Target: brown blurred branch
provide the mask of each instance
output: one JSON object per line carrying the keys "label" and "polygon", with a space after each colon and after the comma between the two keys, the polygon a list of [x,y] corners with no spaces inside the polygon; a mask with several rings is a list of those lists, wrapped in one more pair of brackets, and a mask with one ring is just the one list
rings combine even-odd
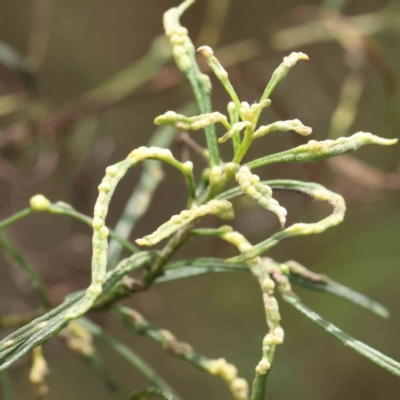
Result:
{"label": "brown blurred branch", "polygon": [[37,70],[43,65],[47,51],[49,27],[49,20],[51,8],[51,0],[35,0],[33,4],[33,11],[31,31],[29,38],[28,54],[28,58]]}

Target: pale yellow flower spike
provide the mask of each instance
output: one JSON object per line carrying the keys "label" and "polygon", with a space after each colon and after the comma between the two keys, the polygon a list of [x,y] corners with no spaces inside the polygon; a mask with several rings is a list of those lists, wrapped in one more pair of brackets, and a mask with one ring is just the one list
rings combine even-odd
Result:
{"label": "pale yellow flower spike", "polygon": [[200,206],[192,206],[191,209],[182,211],[179,215],[175,215],[168,221],[162,225],[153,233],[140,239],[135,240],[137,244],[143,246],[151,246],[156,244],[162,240],[168,237],[175,232],[192,221],[209,214],[213,214],[223,219],[229,220],[234,218],[234,214],[232,204],[226,200],[212,200],[205,204]]}
{"label": "pale yellow flower spike", "polygon": [[243,191],[250,197],[256,201],[259,205],[268,210],[269,210],[278,216],[282,230],[284,227],[286,222],[287,210],[278,203],[278,201],[272,198],[272,189],[268,186],[259,182],[260,180],[258,176],[254,174],[252,174],[249,168],[244,166],[239,169],[236,175],[236,179],[240,186]]}

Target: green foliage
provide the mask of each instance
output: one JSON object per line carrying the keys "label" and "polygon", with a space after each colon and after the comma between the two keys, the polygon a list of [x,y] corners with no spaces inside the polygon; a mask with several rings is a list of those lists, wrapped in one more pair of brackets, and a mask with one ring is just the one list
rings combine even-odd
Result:
{"label": "green foliage", "polygon": [[[252,104],[240,100],[225,71],[209,46],[202,46],[199,50],[233,101],[227,105],[228,116],[211,110],[211,80],[201,72],[197,63],[195,49],[186,29],[180,23],[181,14],[195,1],[187,0],[164,14],[164,25],[177,65],[191,83],[200,114],[190,117],[170,111],[154,119],[157,125],[167,125],[153,139],[149,147],[141,147],[131,152],[125,160],[108,167],[100,186],[93,219],[79,213],[65,203],[52,203],[42,195],[33,196],[29,207],[0,223],[0,230],[36,212],[45,212],[72,217],[93,226],[92,281],[87,290],[71,294],[61,305],[34,319],[0,341],[0,371],[5,371],[14,362],[58,333],[66,338],[71,349],[86,357],[111,390],[118,390],[92,346],[92,337],[101,339],[150,381],[153,387],[132,395],[131,399],[144,399],[159,395],[167,399],[180,399],[177,393],[148,365],[127,347],[113,338],[84,316],[89,310],[114,310],[133,332],[149,337],[175,356],[187,361],[203,371],[222,377],[235,400],[262,400],[277,347],[283,343],[284,337],[278,303],[275,297],[275,290],[287,302],[327,332],[354,350],[396,375],[400,377],[400,364],[348,335],[306,307],[292,290],[291,282],[316,290],[340,296],[383,317],[389,316],[387,310],[379,304],[323,276],[315,274],[293,261],[281,263],[260,256],[284,239],[320,233],[342,222],[346,208],[344,198],[319,184],[289,180],[262,181],[251,170],[268,164],[280,162],[314,162],[353,151],[365,144],[391,145],[397,142],[361,132],[349,137],[319,142],[310,141],[302,146],[245,163],[241,163],[253,142],[271,132],[292,130],[304,136],[311,134],[311,128],[305,126],[298,120],[278,121],[258,128],[258,121],[263,110],[271,104],[270,96],[277,85],[300,60],[309,60],[304,53],[291,53],[276,69],[259,102]],[[194,351],[189,345],[180,342],[169,332],[154,327],[135,311],[117,305],[117,301],[157,284],[203,274],[249,271],[260,284],[266,318],[267,332],[262,344],[262,357],[255,369],[255,377],[251,394],[247,382],[238,376],[237,368],[224,359],[210,359]],[[136,221],[148,210],[151,199],[162,177],[161,162],[171,164],[182,173],[188,186],[188,207],[163,224],[154,232],[135,242],[140,246],[152,246],[167,238],[167,242],[160,251],[141,251],[127,239]],[[254,246],[240,233],[227,226],[196,229],[195,225],[202,217],[212,214],[224,219],[234,219],[233,205],[228,199],[245,194],[262,207],[278,215],[282,230]],[[297,192],[332,205],[333,211],[329,216],[315,223],[297,223],[284,229],[287,212],[273,197],[276,189]],[[196,185],[191,161],[179,162],[167,148],[171,143],[174,133],[171,127],[180,130],[191,131],[204,129],[208,148],[206,152],[209,164],[201,175],[201,181]],[[234,245],[240,254],[227,260],[204,258],[171,262],[171,258],[184,242],[198,235],[211,235]],[[105,222],[114,190],[129,169],[141,163],[146,163],[142,178],[128,205],[136,209],[133,215],[125,211],[115,230],[106,227]],[[2,235],[0,244],[20,265],[30,277],[37,290],[45,308],[51,308],[45,289],[39,278],[16,248]],[[232,140],[232,157],[229,161],[220,159],[218,144]],[[134,282],[127,274],[140,267],[144,275],[141,282]],[[1,373],[6,398],[12,397],[7,373]],[[227,132],[217,141],[215,123],[221,123]],[[38,352],[33,365],[43,365],[43,354]],[[130,256],[121,260],[122,247],[131,252]],[[235,182],[239,185],[226,191],[229,182]],[[109,252],[108,235],[113,239]]]}

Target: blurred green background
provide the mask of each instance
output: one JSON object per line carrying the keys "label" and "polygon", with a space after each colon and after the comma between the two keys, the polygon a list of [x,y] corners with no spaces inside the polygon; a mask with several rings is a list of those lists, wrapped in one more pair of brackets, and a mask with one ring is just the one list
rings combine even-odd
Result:
{"label": "blurred green background", "polygon": [[[41,192],[53,201],[64,200],[85,214],[91,214],[105,167],[125,157],[130,150],[145,144],[155,128],[152,120],[169,109],[175,110],[193,99],[190,87],[171,61],[153,61],[119,79],[114,76],[146,55],[155,36],[163,33],[162,16],[177,0],[68,0],[0,0],[0,209],[1,219],[26,206],[31,195]],[[330,1],[198,0],[182,19],[196,45],[213,45],[241,99],[251,102],[258,100],[274,69],[290,51],[302,51],[310,55],[310,63],[299,63],[272,94],[272,106],[264,112],[261,122],[298,118],[313,129],[313,139],[318,140],[365,131],[389,138],[400,136],[400,1],[364,0]],[[329,162],[300,165],[277,164],[258,171],[262,179],[285,178],[319,182],[344,196],[348,206],[345,222],[321,235],[291,239],[272,249],[268,255],[280,261],[293,259],[383,303],[392,313],[387,321],[332,296],[296,289],[306,304],[350,334],[398,360],[400,321],[400,146],[386,147],[367,146],[352,156]],[[209,358],[224,357],[238,367],[241,375],[252,381],[266,328],[259,286],[249,274],[217,274],[170,283],[136,296],[125,302],[142,312],[154,325],[168,329]],[[400,398],[400,380],[343,346],[289,307],[281,303],[285,342],[278,350],[268,384],[268,398],[305,400],[376,399],[394,400]],[[90,278],[91,230],[66,217],[36,215],[13,226],[8,233],[43,278],[56,305],[71,291],[86,287]],[[93,314],[95,320],[146,359],[186,400],[230,398],[224,383],[163,352],[155,343],[124,330],[118,319],[109,314]],[[86,363],[53,338],[43,347],[51,372],[48,399],[113,399]],[[157,192],[148,215],[139,222],[131,239],[147,234],[186,205],[186,190],[179,175],[167,166],[165,178]],[[0,304],[1,316],[35,309],[39,304],[29,282],[13,263],[1,257]],[[255,244],[278,229],[276,217],[248,202],[236,201],[237,217],[233,224]],[[295,194],[277,193],[276,197],[289,211],[288,223],[314,221],[330,210]],[[140,375],[102,343],[97,344],[111,372],[125,390],[141,389],[148,385]],[[181,249],[175,259],[209,256],[225,257],[235,254],[235,249],[214,240],[195,238]],[[308,141],[292,132],[271,134],[251,150],[248,159],[296,146]],[[137,168],[120,184],[112,202],[108,223],[114,226],[141,172]],[[28,378],[30,360],[27,356],[10,368],[17,399],[34,399]],[[213,76],[213,108],[224,113],[228,97]],[[183,152],[181,144],[175,143],[172,150],[178,157]],[[194,132],[192,138],[204,145],[203,133]],[[226,159],[231,154],[228,143],[220,148]],[[104,82],[119,82],[112,94]],[[217,226],[220,222],[208,216],[207,226]],[[199,173],[202,161],[193,155]]]}

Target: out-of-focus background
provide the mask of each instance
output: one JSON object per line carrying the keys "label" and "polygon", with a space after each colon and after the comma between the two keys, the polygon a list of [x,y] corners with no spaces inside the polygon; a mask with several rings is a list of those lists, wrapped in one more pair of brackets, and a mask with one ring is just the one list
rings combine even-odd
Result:
{"label": "out-of-focus background", "polygon": [[[145,144],[155,129],[153,119],[168,110],[175,110],[194,99],[189,86],[169,57],[167,43],[148,54],[156,36],[163,34],[162,14],[178,0],[108,1],[0,0],[0,214],[2,219],[26,206],[31,196],[41,192],[53,201],[64,200],[85,214],[91,214],[105,167],[125,157],[130,150]],[[400,134],[400,2],[382,0],[270,1],[198,0],[182,19],[196,45],[211,45],[226,68],[241,99],[251,102],[258,100],[274,69],[290,51],[303,51],[311,57],[309,63],[299,63],[272,94],[272,106],[263,113],[261,122],[298,118],[313,129],[312,139],[324,140],[365,130],[390,139]],[[268,255],[280,261],[294,259],[387,305],[392,317],[385,321],[359,308],[326,294],[297,290],[306,304],[352,335],[398,360],[400,321],[400,146],[387,147],[365,146],[359,152],[327,162],[301,165],[279,164],[259,170],[262,179],[288,178],[319,182],[344,196],[348,207],[345,223],[320,235],[288,240],[272,249]],[[208,275],[166,284],[126,301],[154,324],[167,329],[210,358],[224,357],[238,367],[241,375],[252,381],[266,327],[259,287],[248,273]],[[287,339],[277,351],[268,386],[269,398],[305,400],[368,399],[400,399],[400,380],[343,346],[285,304],[280,305]],[[40,214],[19,222],[7,232],[42,277],[56,305],[70,292],[87,286],[90,278],[91,230],[69,218]],[[230,398],[224,383],[163,352],[155,343],[126,331],[113,315],[101,314],[92,316],[103,327],[146,359],[186,399],[216,400]],[[54,337],[43,347],[51,372],[48,399],[105,400],[113,398],[86,364]],[[148,215],[139,222],[131,239],[153,231],[156,227],[185,206],[186,189],[180,176],[167,166],[165,178],[157,192]],[[40,304],[28,280],[13,262],[1,255],[0,315],[32,311]],[[235,201],[238,216],[233,225],[255,243],[279,229],[274,215],[247,202]],[[330,210],[297,195],[277,193],[276,198],[289,210],[288,222],[316,220]],[[102,343],[97,344],[116,380],[127,391],[147,386],[144,379]],[[197,238],[182,248],[175,259],[209,256],[227,257],[236,251],[217,240]],[[309,140],[292,133],[275,133],[260,140],[248,155],[249,159],[296,146]],[[30,361],[28,356],[10,368],[16,399],[33,399],[33,390],[28,380]],[[139,176],[140,168],[130,173],[117,190],[110,209],[108,224],[114,226]],[[228,97],[213,76],[213,108],[224,113]],[[181,141],[171,148],[178,158],[183,153]],[[194,131],[191,137],[203,145],[203,133]],[[226,159],[231,155],[228,143],[220,148]],[[209,217],[208,226],[217,226],[221,222]],[[198,172],[202,160],[194,154]]]}

